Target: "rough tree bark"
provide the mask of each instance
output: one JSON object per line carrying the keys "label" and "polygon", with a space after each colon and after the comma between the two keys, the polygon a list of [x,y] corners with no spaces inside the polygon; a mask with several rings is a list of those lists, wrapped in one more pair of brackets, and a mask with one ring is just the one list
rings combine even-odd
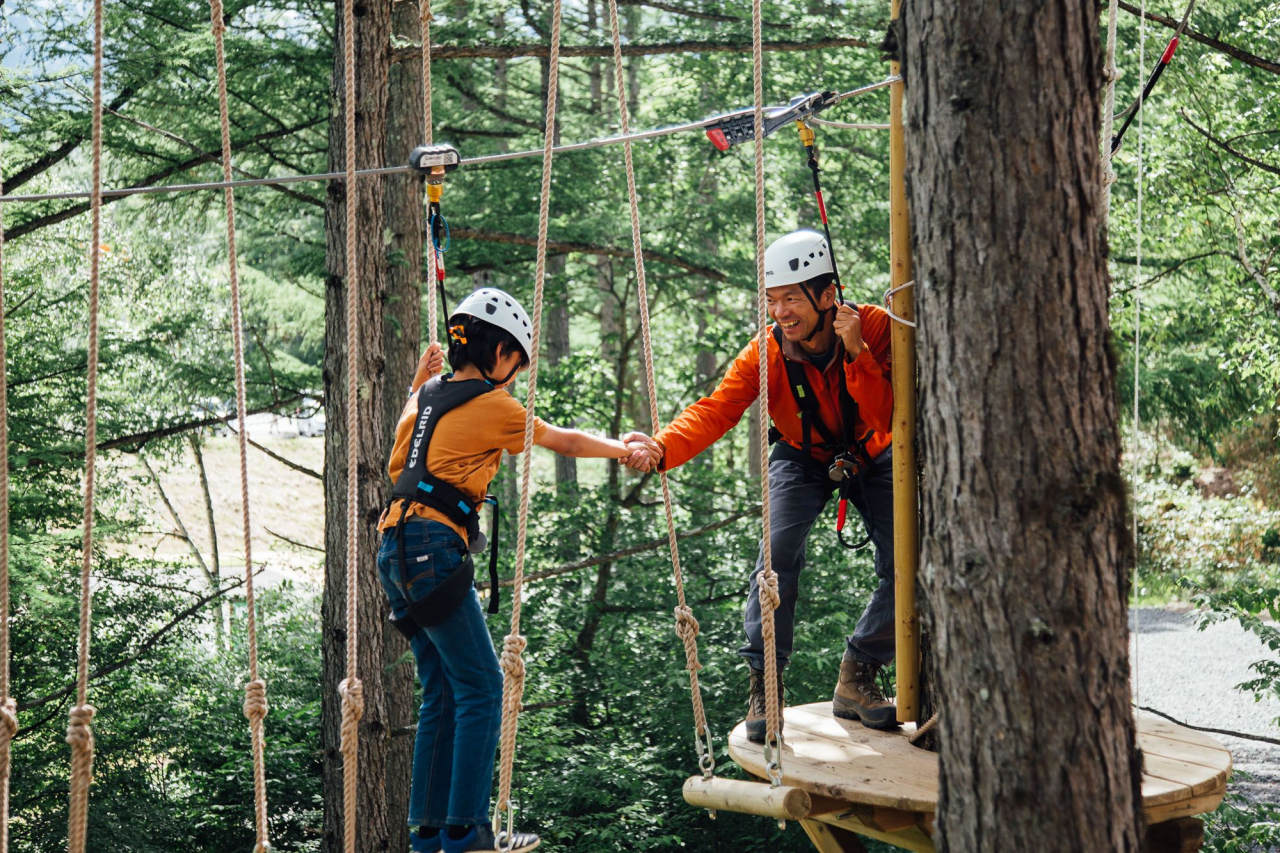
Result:
{"label": "rough tree bark", "polygon": [[[348,448],[358,456],[358,665],[365,692],[359,756],[357,849],[363,853],[390,850],[391,837],[386,780],[391,738],[383,679],[385,603],[375,569],[378,540],[375,523],[388,490],[384,468],[389,449],[385,419],[385,364],[383,352],[387,246],[384,241],[384,181],[364,176],[357,183],[357,217],[353,231],[359,275],[358,313],[360,349],[356,364],[348,365],[345,250],[347,234],[344,181],[329,182],[326,199],[326,339],[324,371],[326,417],[330,427],[325,436],[325,581],[322,614],[323,689],[322,708],[323,790],[325,807],[322,851],[334,853],[342,848],[342,768],[339,746],[340,703],[337,684],[346,676],[346,474]],[[382,167],[387,143],[386,115],[392,0],[344,0],[354,2],[356,90],[356,164],[359,169]],[[341,172],[345,167],[344,64],[341,48],[335,51],[329,142],[329,169]],[[347,369],[356,369],[359,382],[359,429],[353,437],[346,431]],[[342,0],[336,8],[335,43],[343,44]]]}
{"label": "rough tree bark", "polygon": [[[417,174],[388,175],[384,200],[385,232],[390,238],[386,260],[386,302],[384,314],[383,354],[386,361],[386,392],[384,396],[384,434],[390,448],[405,399],[405,390],[412,381],[420,351],[425,345],[421,331],[423,282],[432,272],[424,267],[424,180]],[[424,142],[421,67],[405,62],[390,67],[386,115],[386,163],[405,162],[411,149]],[[385,654],[384,678],[389,726],[394,732],[416,723],[415,668],[407,642],[397,631],[384,632]],[[392,850],[409,849],[407,821],[413,738],[392,738],[388,759],[386,780],[387,818]],[[391,12],[394,35],[412,40],[420,37],[419,11],[416,3],[401,3]]]}
{"label": "rough tree bark", "polygon": [[942,705],[939,851],[1044,850],[1084,851],[1138,851],[1140,835],[1140,767],[1129,695],[1124,578],[1133,556],[1126,531],[1113,355],[1109,349],[1107,249],[1100,231],[1098,125],[1101,74],[1096,4],[1051,0],[1010,0],[973,4],[920,0],[906,5],[901,36],[907,95],[907,162],[915,253],[922,388],[921,433],[925,454],[921,578],[932,607],[938,696]]}

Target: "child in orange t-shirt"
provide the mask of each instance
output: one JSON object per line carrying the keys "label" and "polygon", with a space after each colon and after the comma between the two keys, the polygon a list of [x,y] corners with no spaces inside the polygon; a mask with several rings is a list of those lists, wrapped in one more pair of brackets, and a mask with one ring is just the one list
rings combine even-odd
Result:
{"label": "child in orange t-shirt", "polygon": [[[518,833],[510,839],[495,838],[488,821],[494,754],[499,736],[503,679],[474,586],[470,553],[484,549],[475,516],[501,463],[501,452],[523,452],[526,410],[506,389],[530,360],[533,327],[519,302],[500,290],[484,288],[467,297],[450,318],[448,358],[455,373],[438,377],[443,361],[438,344],[428,349],[420,362],[409,399],[398,424],[388,471],[397,487],[378,527],[384,532],[378,559],[379,577],[392,606],[394,624],[410,639],[423,692],[415,747],[408,824],[417,829],[410,840],[414,853],[457,853],[503,849],[523,853],[539,845],[537,835]],[[625,442],[552,426],[535,418],[533,443],[569,457],[623,459],[637,449]]]}

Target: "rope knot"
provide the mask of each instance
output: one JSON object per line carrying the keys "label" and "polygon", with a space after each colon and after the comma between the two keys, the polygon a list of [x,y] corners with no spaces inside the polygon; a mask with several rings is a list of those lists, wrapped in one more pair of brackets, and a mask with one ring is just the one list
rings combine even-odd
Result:
{"label": "rope knot", "polygon": [[77,752],[91,751],[93,746],[93,738],[91,723],[96,712],[96,707],[86,704],[73,707],[69,714],[69,723],[66,738],[66,742]]}
{"label": "rope knot", "polygon": [[15,737],[18,729],[18,721],[16,715],[16,701],[11,698],[6,698],[0,705],[0,743],[7,743]]}
{"label": "rope knot", "polygon": [[1110,186],[1117,182],[1118,177],[1116,172],[1112,169],[1109,168],[1104,171],[1103,180],[1105,186]]}
{"label": "rope knot", "polygon": [[503,649],[500,659],[500,665],[505,675],[509,677],[513,682],[523,682],[525,674],[525,665],[521,656],[527,645],[527,639],[521,635],[509,634],[504,639]]}
{"label": "rope knot", "polygon": [[771,610],[776,610],[780,605],[781,601],[778,589],[778,573],[771,571],[763,572],[758,576],[758,583],[762,605],[767,600]]}
{"label": "rope knot", "polygon": [[255,723],[263,720],[268,713],[268,706],[265,681],[259,679],[246,683],[245,690],[246,694],[242,712],[250,721]]}
{"label": "rope knot", "polygon": [[363,714],[364,706],[362,681],[358,678],[343,679],[339,686],[339,690],[343,703],[343,711],[344,717],[350,716],[352,723],[358,722]]}
{"label": "rope knot", "polygon": [[697,637],[700,631],[700,627],[690,607],[686,605],[682,605],[675,608],[676,626],[676,633],[686,644]]}
{"label": "rope knot", "polygon": [[425,25],[434,22],[434,16],[427,5],[424,5],[420,15],[420,22]]}

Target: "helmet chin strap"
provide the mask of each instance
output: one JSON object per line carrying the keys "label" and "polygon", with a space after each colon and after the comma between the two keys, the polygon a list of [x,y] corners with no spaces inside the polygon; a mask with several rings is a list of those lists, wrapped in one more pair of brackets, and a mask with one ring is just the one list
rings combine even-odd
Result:
{"label": "helmet chin strap", "polygon": [[501,387],[511,380],[522,367],[522,364],[518,361],[516,365],[510,370],[502,380],[495,380],[486,373],[482,373],[486,381],[495,387]]}
{"label": "helmet chin strap", "polygon": [[[818,320],[811,332],[802,341],[808,343],[819,333],[824,329],[826,316],[827,312],[820,309],[807,288],[801,285],[800,290],[805,294],[818,316]],[[830,309],[833,313],[837,308],[834,306]]]}

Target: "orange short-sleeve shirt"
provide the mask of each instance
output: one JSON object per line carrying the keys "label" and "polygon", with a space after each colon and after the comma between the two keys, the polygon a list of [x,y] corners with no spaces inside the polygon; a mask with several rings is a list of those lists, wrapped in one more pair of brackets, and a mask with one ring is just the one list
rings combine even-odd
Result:
{"label": "orange short-sleeve shirt", "polygon": [[[480,395],[446,414],[437,423],[428,449],[427,468],[435,476],[457,487],[474,503],[483,499],[500,466],[502,450],[515,455],[523,451],[526,409],[503,388]],[[389,474],[394,484],[405,464],[418,411],[418,395],[415,391],[406,403],[397,425],[395,441],[389,464]],[[409,505],[409,515],[446,524],[466,540],[466,531],[432,508],[415,503]],[[386,530],[398,523],[401,513],[401,502],[396,502],[384,513],[378,530]],[[546,424],[535,417],[533,441],[538,442],[546,432]]]}

